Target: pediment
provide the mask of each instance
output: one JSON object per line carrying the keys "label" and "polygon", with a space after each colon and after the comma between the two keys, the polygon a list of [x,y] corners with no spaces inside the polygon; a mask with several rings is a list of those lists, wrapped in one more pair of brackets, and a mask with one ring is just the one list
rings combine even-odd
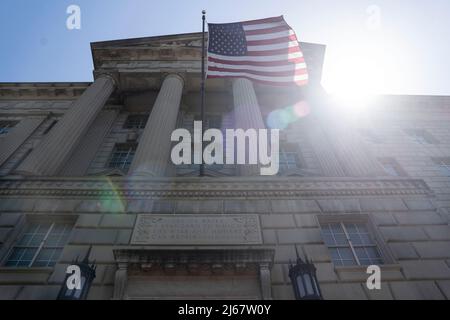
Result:
{"label": "pediment", "polygon": [[180,47],[188,47],[201,48],[201,41],[202,33],[187,33],[185,34],[167,35],[127,39],[107,41],[99,42],[95,42],[91,44],[92,49],[98,49],[107,48],[112,49],[116,48],[118,49],[126,47],[131,48],[144,48],[167,47],[165,48],[173,47],[171,48]]}
{"label": "pediment", "polygon": [[[95,70],[105,69],[110,71],[126,69],[135,72],[141,71],[146,72],[149,70],[164,70],[172,68],[177,68],[181,70],[188,70],[198,72],[200,67],[201,55],[202,35],[201,31],[196,33],[190,33],[127,39],[98,42],[91,43],[92,56]],[[325,45],[300,42],[301,47],[309,70],[311,82],[320,83],[325,52]]]}

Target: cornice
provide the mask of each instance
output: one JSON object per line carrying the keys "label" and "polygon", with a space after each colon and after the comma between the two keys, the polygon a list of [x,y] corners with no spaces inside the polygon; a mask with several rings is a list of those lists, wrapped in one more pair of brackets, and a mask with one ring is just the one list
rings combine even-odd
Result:
{"label": "cornice", "polygon": [[15,99],[25,100],[29,99],[38,100],[73,100],[82,94],[91,83],[85,82],[81,82],[79,83],[0,83],[0,100]]}
{"label": "cornice", "polygon": [[431,191],[423,180],[413,179],[369,179],[347,178],[316,178],[296,177],[254,178],[236,177],[206,178],[164,178],[142,179],[127,177],[95,177],[73,178],[34,178],[24,179],[11,177],[0,179],[0,196],[20,196],[73,197],[92,198],[105,197],[110,198],[125,197],[129,199],[194,198],[275,198],[359,196],[432,195]]}

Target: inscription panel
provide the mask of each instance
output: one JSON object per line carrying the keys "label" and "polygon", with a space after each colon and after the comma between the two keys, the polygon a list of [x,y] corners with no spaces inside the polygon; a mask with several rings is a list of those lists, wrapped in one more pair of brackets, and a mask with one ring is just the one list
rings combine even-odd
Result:
{"label": "inscription panel", "polygon": [[131,241],[132,245],[213,245],[262,244],[261,229],[258,215],[169,215],[140,214],[137,218]]}

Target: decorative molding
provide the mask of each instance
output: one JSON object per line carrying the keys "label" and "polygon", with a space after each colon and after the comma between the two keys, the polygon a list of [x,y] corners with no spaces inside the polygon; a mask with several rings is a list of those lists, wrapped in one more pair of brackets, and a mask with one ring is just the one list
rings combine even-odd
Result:
{"label": "decorative molding", "polygon": [[57,177],[53,178],[22,177],[7,177],[0,179],[0,196],[45,196],[52,197],[115,198],[122,197],[140,199],[181,198],[208,198],[212,197],[229,198],[262,198],[269,197],[274,198],[357,196],[432,195],[432,191],[423,180],[402,178],[365,179],[351,178],[315,178],[293,177],[254,177],[250,178],[244,177],[201,178],[197,177],[150,178],[126,177],[96,177],[68,178]]}
{"label": "decorative molding", "polygon": [[200,264],[229,263],[267,263],[270,267],[273,263],[274,255],[274,249],[270,247],[259,246],[255,247],[226,246],[212,247],[185,247],[167,246],[163,248],[159,247],[147,247],[143,248],[137,247],[132,247],[113,250],[114,256],[117,263],[142,264],[146,267],[150,263],[162,263],[183,264],[196,263]]}
{"label": "decorative molding", "polygon": [[81,82],[77,83],[0,83],[0,99],[14,99],[26,100],[30,99],[37,100],[71,100],[75,99],[82,94],[91,83],[85,82]]}
{"label": "decorative molding", "polygon": [[224,247],[187,247],[166,246],[162,247],[144,247],[146,248],[132,247],[112,250],[117,264],[113,299],[118,300],[125,298],[128,284],[128,277],[135,274],[140,275],[144,274],[162,276],[172,276],[173,274],[196,275],[242,274],[253,274],[259,272],[260,276],[261,290],[260,294],[263,299],[271,299],[271,283],[270,270],[274,262],[274,256],[275,252],[274,248],[261,246],[255,247],[242,246]]}

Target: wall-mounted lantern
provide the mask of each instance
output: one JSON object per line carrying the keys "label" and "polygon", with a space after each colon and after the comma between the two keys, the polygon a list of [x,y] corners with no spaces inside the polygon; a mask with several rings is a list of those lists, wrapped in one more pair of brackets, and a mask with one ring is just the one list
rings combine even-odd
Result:
{"label": "wall-mounted lantern", "polygon": [[316,269],[313,263],[311,263],[306,257],[305,261],[298,257],[295,265],[291,264],[289,267],[289,276],[291,280],[293,287],[296,300],[323,300],[318,281],[316,275]]}

